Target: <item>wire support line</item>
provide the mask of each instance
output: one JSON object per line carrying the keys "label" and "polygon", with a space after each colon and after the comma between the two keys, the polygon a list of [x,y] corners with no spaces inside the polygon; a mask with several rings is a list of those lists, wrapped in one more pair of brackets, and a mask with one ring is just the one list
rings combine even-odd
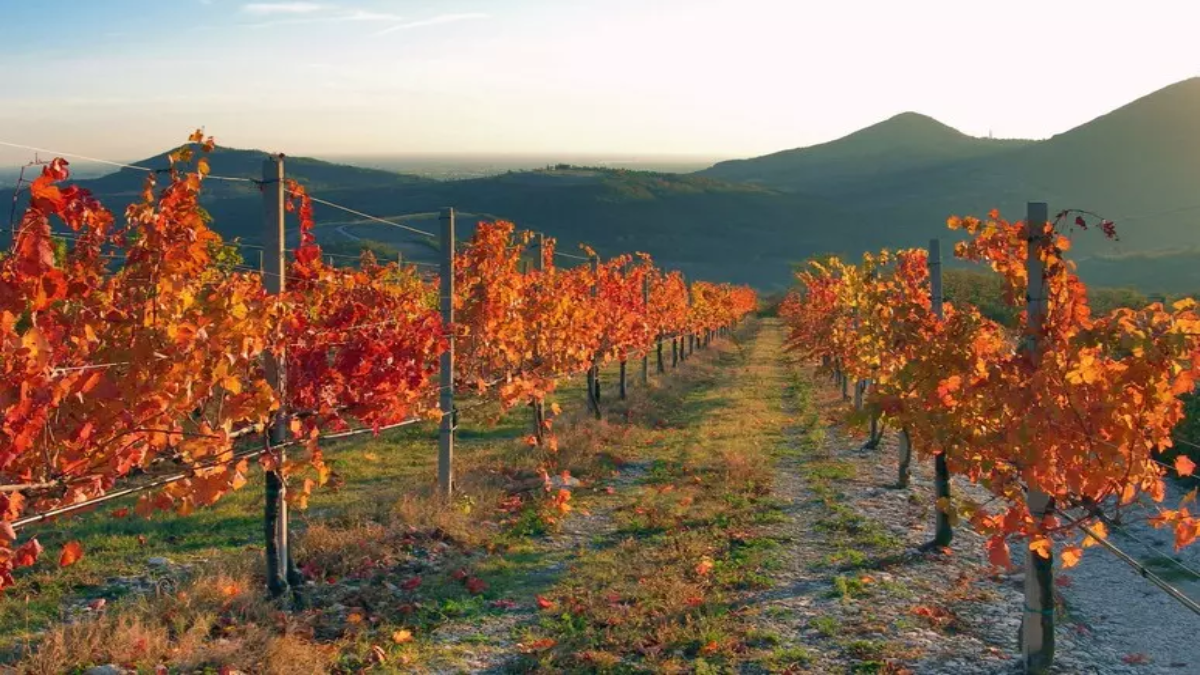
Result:
{"label": "wire support line", "polygon": [[126,361],[121,362],[113,362],[64,367],[60,367],[52,369],[53,375],[58,376],[70,373],[105,369],[122,366],[132,366],[135,362]]}
{"label": "wire support line", "polygon": [[1190,597],[1157,575],[1140,562],[1108,540],[1101,536],[1089,526],[1083,526],[1083,530],[1097,543],[1123,562],[1139,573],[1145,579],[1165,592],[1171,597],[1195,614],[1200,615],[1200,603]]}
{"label": "wire support line", "polygon": [[402,229],[431,238],[438,238],[432,233],[400,223],[394,222],[378,217],[332,202],[309,195],[308,198],[313,202],[334,208],[368,220],[385,224]]}
{"label": "wire support line", "polygon": [[385,425],[378,427],[367,427],[321,435],[318,439],[328,441],[342,439],[366,433],[381,433],[385,431],[413,425],[427,420],[421,417],[411,417],[396,423]]}
{"label": "wire support line", "polygon": [[215,175],[210,173],[203,176],[203,180],[213,180],[233,182],[241,182],[259,184],[264,184],[263,181],[250,178]]}
{"label": "wire support line", "polygon": [[60,157],[77,159],[87,161],[123,168],[145,171],[157,171],[154,169],[137,165],[123,163],[84,155],[53,150],[9,142],[0,140],[0,146],[4,146],[17,149],[21,149],[48,154]]}
{"label": "wire support line", "polygon": [[585,261],[590,261],[592,258],[585,256],[583,256],[555,251],[553,255],[565,258],[578,260]]}
{"label": "wire support line", "polygon": [[[0,140],[0,146],[26,150],[52,155],[58,157],[68,158],[97,163],[116,167],[156,173],[165,173],[171,169],[165,168],[157,169],[140,165],[124,163],[80,154],[42,148]],[[205,174],[202,179],[208,179],[233,182],[260,183],[263,182],[250,178]]]}
{"label": "wire support line", "polygon": [[89,508],[110,501],[172,484],[194,476],[195,471],[214,467],[256,457],[265,454],[268,450],[264,448],[235,454],[230,459],[208,465],[194,467],[185,472],[174,474],[157,479],[145,484],[111,492],[91,499],[60,507],[13,521],[11,525],[14,530],[36,523]]}
{"label": "wire support line", "polygon": [[[1196,570],[1176,559],[1159,547],[1142,539],[1125,527],[1111,518],[1098,507],[1089,508],[1090,513],[1105,523],[1114,527],[1125,535],[1151,552],[1167,560],[1172,565],[1200,580],[1200,571]],[[1075,432],[1086,437],[1089,441],[1103,444],[1114,449],[1120,450],[1120,446],[1104,439],[1097,439],[1088,434],[1081,432]],[[1150,461],[1171,470],[1175,470],[1173,466],[1150,457]],[[1065,430],[1071,430],[1065,427],[1059,427]],[[1138,502],[1142,506],[1146,506],[1146,504]]]}
{"label": "wire support line", "polygon": [[1190,575],[1194,578],[1200,580],[1200,571],[1193,568],[1178,560],[1163,549],[1147,541],[1136,535],[1127,528],[1102,514],[1098,516],[1108,525],[1112,526],[1125,536],[1129,538],[1160,558],[1169,561],[1169,564]]}
{"label": "wire support line", "polygon": [[[230,458],[191,467],[186,471],[162,477],[144,484],[107,493],[94,498],[56,508],[13,521],[10,526],[15,530],[40,522],[86,509],[107,502],[166,486],[195,476],[195,472],[254,458],[284,448],[299,445],[309,439],[289,441],[272,446],[236,453]],[[381,432],[421,422],[424,418],[410,418],[394,424],[320,435],[317,440],[334,440],[369,432]],[[248,427],[252,432],[256,427]]]}

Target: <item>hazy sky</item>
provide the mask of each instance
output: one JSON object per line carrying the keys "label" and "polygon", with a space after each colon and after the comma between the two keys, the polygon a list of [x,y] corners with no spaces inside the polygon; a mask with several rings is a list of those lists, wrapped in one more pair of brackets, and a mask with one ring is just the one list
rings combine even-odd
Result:
{"label": "hazy sky", "polygon": [[[1056,134],[1170,83],[1200,74],[1195,31],[1200,12],[1191,1],[1015,0],[996,2],[897,0],[333,0],[266,2],[228,0],[0,0],[0,140],[120,159],[143,157],[177,143],[195,126],[203,126],[223,144],[302,154],[471,152],[752,155],[829,140],[907,109],[923,112],[976,136],[1043,137]],[[0,147],[0,164],[29,157]]]}

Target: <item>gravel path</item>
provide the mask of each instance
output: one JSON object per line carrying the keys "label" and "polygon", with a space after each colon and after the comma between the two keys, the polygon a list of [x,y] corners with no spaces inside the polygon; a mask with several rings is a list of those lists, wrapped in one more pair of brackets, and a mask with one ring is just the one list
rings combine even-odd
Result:
{"label": "gravel path", "polygon": [[[893,672],[989,674],[1021,672],[1016,640],[1022,606],[1021,575],[996,575],[986,565],[981,536],[959,527],[950,555],[920,553],[917,549],[932,536],[932,462],[914,462],[911,488],[894,490],[897,449],[893,434],[877,450],[862,450],[862,438],[824,421],[814,439],[797,430],[797,445],[811,447],[781,461],[775,495],[787,504],[788,520],[773,533],[784,542],[784,562],[774,574],[775,588],[746,600],[760,607],[761,625],[788,637],[786,644],[808,650],[812,660],[792,672],[848,673],[868,662],[883,663]],[[1089,549],[1078,567],[1060,575],[1059,591],[1067,609],[1059,617],[1056,673],[1200,673],[1200,641],[1195,640],[1198,618],[1102,549]],[[819,523],[830,514],[829,502],[822,503],[811,477],[813,467],[831,463],[851,466],[853,475],[827,481],[837,493],[831,503],[846,506],[865,519],[859,530],[885,534],[876,540],[892,544],[874,549],[851,537],[866,560],[830,560],[831,553],[848,548],[847,539],[823,530]],[[1127,521],[1130,533],[1170,554],[1170,533]],[[1157,555],[1116,531],[1112,541],[1144,561]],[[823,419],[832,419],[837,394],[821,383],[817,395]],[[1176,567],[1171,581],[1193,596],[1200,596],[1200,582]],[[867,580],[848,596],[836,591],[837,578]],[[1200,570],[1200,551],[1192,550],[1179,557],[1183,563]],[[1153,569],[1161,573],[1173,567],[1161,558]],[[978,492],[981,488],[960,482],[954,489]]]}
{"label": "gravel path", "polygon": [[[1135,570],[1106,551],[1091,547],[1076,567],[1059,574],[1071,584],[1060,589],[1072,617],[1128,660],[1144,663],[1136,673],[1200,673],[1200,617],[1139,575]],[[1190,546],[1175,554],[1171,530],[1156,530],[1145,522],[1146,515],[1154,513],[1150,507],[1140,507],[1129,512],[1121,528],[1111,528],[1111,541],[1192,598],[1200,599],[1200,546]],[[1184,487],[1170,483],[1164,505],[1173,507],[1184,494]]]}

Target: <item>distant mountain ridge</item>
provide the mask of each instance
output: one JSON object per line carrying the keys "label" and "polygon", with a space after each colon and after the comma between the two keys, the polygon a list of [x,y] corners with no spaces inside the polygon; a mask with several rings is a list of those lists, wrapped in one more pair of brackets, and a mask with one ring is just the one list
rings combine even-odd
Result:
{"label": "distant mountain ridge", "polygon": [[[1086,280],[1136,284],[1145,291],[1186,290],[1193,276],[1166,272],[1185,269],[1200,246],[1200,77],[1174,84],[1050,139],[1034,141],[973,138],[922,114],[904,113],[828,143],[718,164],[695,174],[678,174],[567,166],[454,181],[443,181],[298,157],[285,158],[286,173],[309,186],[318,197],[381,217],[400,217],[435,232],[434,212],[449,205],[464,213],[458,229],[467,237],[477,218],[504,218],[559,238],[563,252],[587,242],[603,255],[642,250],[691,276],[745,282],[768,290],[789,285],[792,265],[814,254],[835,253],[852,256],[883,247],[925,246],[930,238],[954,239],[944,226],[948,215],[984,214],[993,207],[1012,220],[1022,219],[1027,201],[1048,201],[1052,211],[1083,207],[1116,221],[1120,242],[1114,244],[1091,232],[1077,234],[1072,252]],[[261,197],[254,183],[207,181],[203,201],[221,234],[254,242],[261,238]],[[343,249],[362,238],[404,247],[406,257],[432,256],[428,246],[412,233],[317,205],[318,242],[340,242]],[[140,192],[144,172],[125,169],[78,184],[96,192],[117,214]],[[220,148],[209,159],[215,175],[259,178],[265,152]],[[163,154],[138,163],[158,169],[167,165]],[[10,203],[13,192],[0,190],[0,203]]]}

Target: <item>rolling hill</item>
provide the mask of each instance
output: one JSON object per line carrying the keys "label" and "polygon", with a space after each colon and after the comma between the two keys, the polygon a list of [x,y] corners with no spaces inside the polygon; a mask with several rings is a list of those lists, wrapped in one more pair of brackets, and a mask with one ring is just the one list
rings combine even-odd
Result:
{"label": "rolling hill", "polygon": [[698,174],[724,180],[756,183],[777,189],[810,192],[834,191],[894,173],[921,169],[969,159],[985,158],[1033,143],[1025,140],[998,140],[971,137],[930,117],[912,112],[906,112],[828,143],[783,151],[756,158],[721,162]]}
{"label": "rolling hill", "polygon": [[[1161,89],[1087,123],[1043,141],[998,141],[971,138],[926,117],[905,114],[827,144],[711,167],[700,175],[749,180],[783,191],[799,191],[840,204],[860,219],[878,224],[869,233],[869,245],[910,245],[933,236],[946,236],[943,222],[949,214],[982,214],[995,207],[1014,220],[1023,216],[1026,201],[1048,201],[1053,211],[1076,207],[1094,211],[1116,221],[1121,242],[1116,244],[1091,235],[1076,236],[1076,251],[1085,256],[1189,248],[1200,243],[1200,80],[1193,78]],[[822,159],[826,157],[830,175],[821,176]],[[854,157],[866,157],[862,165],[855,165]],[[1086,261],[1081,269],[1088,276]]]}

